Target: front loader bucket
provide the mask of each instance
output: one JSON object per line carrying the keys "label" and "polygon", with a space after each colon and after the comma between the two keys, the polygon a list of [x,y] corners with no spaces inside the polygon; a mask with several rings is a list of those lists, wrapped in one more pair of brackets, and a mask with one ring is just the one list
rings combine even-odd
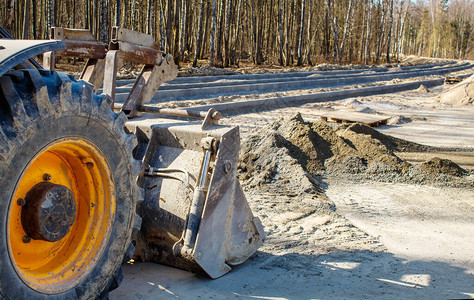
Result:
{"label": "front loader bucket", "polygon": [[197,272],[203,271],[213,278],[219,277],[232,270],[230,266],[241,263],[251,256],[263,242],[265,235],[260,220],[253,216],[237,178],[237,168],[240,140],[238,127],[211,125],[203,129],[204,125],[171,119],[151,119],[142,116],[129,121],[127,125],[128,129],[137,134],[140,145],[136,154],[144,160],[145,172],[139,179],[139,183],[145,190],[145,199],[138,211],[143,218],[141,232],[135,237],[136,245],[135,257],[145,261],[161,263]]}

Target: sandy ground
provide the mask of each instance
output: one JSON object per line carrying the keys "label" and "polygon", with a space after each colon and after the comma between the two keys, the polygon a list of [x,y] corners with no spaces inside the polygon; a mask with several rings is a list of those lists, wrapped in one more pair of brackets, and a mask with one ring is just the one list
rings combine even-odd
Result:
{"label": "sandy ground", "polygon": [[[254,257],[222,278],[211,280],[204,276],[160,265],[145,263],[124,266],[125,278],[120,288],[112,293],[111,299],[228,299],[232,298],[253,299],[459,299],[474,297],[474,266],[472,257],[473,207],[474,203],[473,192],[466,190],[374,183],[356,184],[343,184],[328,180],[327,195],[337,204],[337,212],[347,218],[328,219],[313,213],[284,228],[282,233],[276,233]],[[273,220],[264,217],[265,228],[271,229],[283,223],[276,210],[272,215]],[[262,206],[268,195],[249,195],[255,207]],[[311,223],[315,225],[327,223],[311,233],[301,234]],[[322,234],[315,245],[311,236]]]}
{"label": "sandy ground", "polygon": [[[124,265],[124,280],[121,286],[110,294],[110,299],[226,299],[230,298],[263,299],[455,299],[474,298],[474,185],[462,188],[364,181],[360,182],[341,181],[337,178],[320,178],[325,195],[316,196],[294,196],[280,193],[272,188],[245,190],[254,214],[261,218],[268,235],[267,243],[248,261],[217,280],[160,265],[145,263]],[[318,120],[322,113],[333,110],[348,109],[391,115],[403,121],[379,128],[382,132],[426,145],[462,148],[456,152],[439,151],[441,155],[459,162],[465,167],[472,170],[474,163],[474,107],[458,107],[437,102],[436,97],[445,87],[428,91],[422,90],[324,103],[309,104],[299,107],[286,107],[278,110],[254,112],[225,119],[223,123],[239,125],[244,139],[266,124],[283,116],[301,112],[305,120]],[[420,156],[433,154],[403,153],[399,155],[415,163],[421,160]],[[336,205],[336,212],[332,213],[318,208],[322,200]]]}
{"label": "sandy ground", "polygon": [[472,245],[472,234],[474,230],[474,191],[465,189],[443,188],[417,185],[374,183],[349,184],[341,183],[336,180],[330,180],[326,195],[336,203],[337,212],[345,216],[355,225],[371,235],[380,237],[380,241],[386,246],[389,251],[403,258],[410,260],[425,260],[443,262],[461,268],[465,268],[467,273],[474,274],[474,258],[471,247],[461,247]]}

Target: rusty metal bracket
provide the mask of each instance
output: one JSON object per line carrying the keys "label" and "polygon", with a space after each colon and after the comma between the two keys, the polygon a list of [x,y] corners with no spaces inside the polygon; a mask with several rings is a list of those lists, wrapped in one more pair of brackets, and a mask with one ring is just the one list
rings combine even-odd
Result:
{"label": "rusty metal bracket", "polygon": [[[155,42],[153,36],[118,27],[113,27],[111,40],[106,53],[106,44],[96,41],[94,37],[88,30],[84,30],[53,27],[50,34],[53,39],[60,40],[66,45],[66,50],[51,51],[44,54],[43,66],[47,69],[53,70],[56,56],[87,58],[87,61],[80,78],[93,84],[96,92],[103,83],[103,93],[108,95],[115,99],[117,73],[121,66],[123,60],[144,64],[143,68],[125,102],[120,108],[130,119],[140,112],[139,107],[151,101],[162,83],[174,79],[177,75],[177,67],[172,56],[159,50],[160,46]],[[111,107],[115,107],[113,102]]]}
{"label": "rusty metal bracket", "polygon": [[[125,60],[144,64],[142,70],[121,109],[130,119],[139,113],[138,107],[143,104],[149,103],[162,83],[174,79],[177,75],[177,67],[172,56],[159,50],[159,46],[154,40],[152,36],[118,27],[113,27],[112,32],[112,38],[109,47],[110,51],[117,51],[119,58]],[[106,74],[112,73],[112,66],[106,65]],[[106,78],[113,75],[107,75],[105,80],[115,80],[115,78]]]}
{"label": "rusty metal bracket", "polygon": [[212,108],[210,108],[206,114],[204,118],[203,122],[201,125],[201,129],[204,130],[209,127],[217,123],[217,122],[222,116],[220,112],[216,111],[216,109]]}
{"label": "rusty metal bracket", "polygon": [[81,74],[80,79],[87,81],[94,85],[95,91],[99,89],[102,84],[104,77],[104,71],[105,65],[104,60],[106,56],[106,44],[101,42],[96,41],[94,37],[89,30],[62,28],[60,27],[51,27],[51,38],[57,40],[61,40],[65,45],[67,49],[51,52],[53,51],[44,53],[43,67],[47,69],[54,70],[55,66],[55,59],[57,56],[70,57],[75,57],[87,59],[86,64]]}
{"label": "rusty metal bracket", "polygon": [[[104,81],[103,86],[103,93],[109,95],[113,100],[115,99],[116,81],[117,74],[119,67],[118,68],[119,62],[119,50],[108,50],[105,61]],[[113,102],[112,107],[113,109]]]}
{"label": "rusty metal bracket", "polygon": [[87,60],[79,79],[86,81],[94,85],[95,92],[97,92],[100,87],[103,83],[104,78],[105,60],[103,59],[97,59],[91,58]]}
{"label": "rusty metal bracket", "polygon": [[137,113],[137,106],[143,104],[149,103],[157,91],[161,84],[176,77],[173,70],[176,69],[171,55],[166,55],[165,58],[160,65],[145,65],[137,79],[122,109],[130,117],[134,117]]}
{"label": "rusty metal bracket", "polygon": [[72,57],[101,59],[105,58],[106,50],[106,44],[101,42],[96,41],[96,40],[89,30],[79,29],[74,29],[58,27],[51,27],[51,38],[57,40],[61,40],[66,45],[66,49],[55,52],[59,56]]}

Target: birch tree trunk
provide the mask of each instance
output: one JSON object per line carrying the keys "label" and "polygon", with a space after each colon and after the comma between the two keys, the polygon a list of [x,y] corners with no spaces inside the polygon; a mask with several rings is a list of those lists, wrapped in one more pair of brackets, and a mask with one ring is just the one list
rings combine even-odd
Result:
{"label": "birch tree trunk", "polygon": [[376,59],[376,63],[380,62],[379,61],[381,44],[382,44],[384,23],[386,14],[385,4],[383,0],[382,1],[382,12],[381,23],[379,33],[378,43],[377,48]]}
{"label": "birch tree trunk", "polygon": [[147,0],[147,19],[146,17],[147,23],[147,27],[146,32],[147,34],[151,34],[152,30],[152,0]]}
{"label": "birch tree trunk", "polygon": [[164,52],[165,51],[166,35],[165,29],[164,26],[163,14],[164,14],[162,5],[160,5],[160,25],[160,40],[161,48]]}
{"label": "birch tree trunk", "polygon": [[22,38],[24,39],[28,39],[29,37],[29,23],[30,9],[29,11],[30,5],[30,0],[25,0],[24,14],[24,18],[22,34]]}
{"label": "birch tree trunk", "polygon": [[283,15],[284,7],[284,1],[286,0],[280,0],[280,6],[279,19],[280,27],[279,25],[280,43],[280,65],[283,66],[284,66],[284,19]]}
{"label": "birch tree trunk", "polygon": [[225,6],[226,0],[222,0],[220,5],[219,18],[219,27],[217,31],[216,40],[216,59],[219,66],[222,66],[223,62],[222,47],[224,20],[225,10]]}
{"label": "birch tree trunk", "polygon": [[303,63],[304,56],[303,49],[304,42],[305,22],[305,21],[306,0],[302,0],[301,5],[301,14],[300,33],[299,42],[297,55],[298,57],[297,65],[302,67]]}
{"label": "birch tree trunk", "polygon": [[387,56],[386,54],[387,63],[390,63],[390,54],[391,42],[391,38],[393,22],[393,0],[391,0],[390,15],[390,23],[388,35],[387,40],[388,38],[387,47]]}
{"label": "birch tree trunk", "polygon": [[195,53],[193,63],[193,67],[197,67],[197,63],[201,52],[202,41],[203,31],[203,27],[204,7],[204,0],[200,0],[200,14],[198,24],[198,36],[197,34]]}
{"label": "birch tree trunk", "polygon": [[228,67],[230,63],[230,51],[229,47],[230,33],[230,29],[232,6],[232,0],[227,0],[226,7],[225,28],[224,45],[225,59],[224,63],[224,67]]}
{"label": "birch tree trunk", "polygon": [[339,51],[338,38],[338,34],[337,17],[335,20],[332,16],[331,8],[330,4],[330,0],[326,0],[327,7],[328,11],[328,16],[331,22],[331,27],[333,32],[334,38],[334,60],[336,61],[340,61],[339,57],[340,49]]}
{"label": "birch tree trunk", "polygon": [[182,5],[181,9],[180,28],[180,32],[179,49],[180,57],[183,57],[186,50],[186,43],[185,45],[186,37],[186,23],[187,13],[186,15],[187,9],[186,0],[181,0]]}
{"label": "birch tree trunk", "polygon": [[36,7],[36,1],[32,1],[32,25],[33,35],[33,39],[37,39],[38,38],[37,33],[37,28]]}
{"label": "birch tree trunk", "polygon": [[105,43],[109,42],[108,41],[108,20],[107,5],[107,1],[105,0],[101,0],[101,12],[100,31],[100,40]]}
{"label": "birch tree trunk", "polygon": [[119,27],[120,26],[121,18],[121,0],[116,0],[116,4],[115,19],[115,26]]}
{"label": "birch tree trunk", "polygon": [[12,33],[13,23],[14,19],[15,9],[15,0],[7,0],[7,7],[6,12],[7,16],[7,20],[5,28],[11,35]]}
{"label": "birch tree trunk", "polygon": [[338,60],[339,64],[341,64],[343,53],[345,45],[348,32],[349,25],[349,21],[352,20],[353,8],[353,0],[350,0],[349,4],[346,18],[345,23],[342,41],[341,43],[341,47],[340,45],[338,55]]}
{"label": "birch tree trunk", "polygon": [[[54,13],[54,0],[49,0],[48,5],[48,24],[47,37],[50,37],[50,32],[51,28],[55,26]],[[13,0],[12,2],[14,2]]]}
{"label": "birch tree trunk", "polygon": [[242,0],[239,0],[238,8],[236,16],[237,20],[236,21],[236,29],[234,38],[234,42],[233,42],[235,51],[236,47],[240,33],[241,27],[241,16]]}
{"label": "birch tree trunk", "polygon": [[134,0],[132,0],[131,17],[131,29],[133,30],[135,29],[136,19],[136,1]]}
{"label": "birch tree trunk", "polygon": [[175,61],[175,62],[178,66],[180,61],[181,60],[179,48],[180,26],[179,22],[180,18],[181,5],[181,1],[186,1],[184,0],[176,0],[174,4],[175,4],[174,9],[174,20],[172,28],[174,32],[173,37],[173,54]]}
{"label": "birch tree trunk", "polygon": [[368,5],[367,11],[368,9],[367,18],[366,39],[365,48],[365,64],[368,64],[369,59],[370,55],[369,43],[370,35],[370,29],[371,11],[371,4],[372,6],[371,0],[367,0],[367,7]]}
{"label": "birch tree trunk", "polygon": [[307,38],[308,42],[306,46],[306,53],[307,61],[308,65],[312,66],[313,64],[311,58],[311,52],[314,39],[313,39],[312,35],[313,29],[312,31],[313,19],[313,9],[312,0],[310,0],[309,9],[308,19],[307,24],[308,22],[307,28],[308,30],[307,34]]}
{"label": "birch tree trunk", "polygon": [[397,57],[398,58],[399,53],[403,53],[404,48],[405,34],[405,24],[408,13],[410,1],[409,3],[408,1],[407,6],[404,16],[402,20],[401,27],[398,38],[398,42]]}
{"label": "birch tree trunk", "polygon": [[210,38],[207,37],[210,36],[210,28],[209,30],[207,29],[211,27],[209,25],[212,18],[211,7],[209,0],[205,0],[205,4],[209,4],[205,6],[205,19],[203,33],[203,40],[201,49],[200,58],[204,58],[206,51],[206,47],[209,48],[209,45],[205,45],[208,41],[208,39],[210,44]]}
{"label": "birch tree trunk", "polygon": [[212,66],[213,67],[215,63],[215,53],[214,46],[215,40],[216,24],[217,20],[216,11],[216,0],[212,0],[212,6],[211,13],[212,17],[211,26],[210,47],[210,66]]}

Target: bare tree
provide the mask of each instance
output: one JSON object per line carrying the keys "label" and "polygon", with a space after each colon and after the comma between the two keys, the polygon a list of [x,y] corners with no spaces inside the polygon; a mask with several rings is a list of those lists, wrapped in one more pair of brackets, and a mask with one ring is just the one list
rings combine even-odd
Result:
{"label": "bare tree", "polygon": [[181,1],[186,1],[184,0],[175,0],[174,7],[174,21],[172,26],[173,32],[174,30],[173,39],[174,43],[173,44],[173,53],[175,61],[175,62],[178,66],[180,61],[181,60],[179,48],[180,32],[180,22]]}
{"label": "bare tree", "polygon": [[13,25],[14,16],[15,10],[14,11],[15,4],[15,0],[11,0],[7,2],[7,4],[8,6],[6,11],[7,15],[7,21],[6,26],[5,26],[7,31],[11,32]]}
{"label": "bare tree", "polygon": [[197,62],[199,58],[201,52],[203,33],[203,28],[204,8],[204,0],[200,0],[200,15],[198,25],[198,36],[197,34],[195,53],[193,63],[193,67],[197,67]]}
{"label": "bare tree", "polygon": [[280,65],[283,66],[284,66],[284,21],[283,13],[284,11],[284,1],[287,1],[285,0],[280,0],[280,4],[279,21],[280,25],[279,28],[280,40],[279,38],[280,44]]}
{"label": "bare tree", "polygon": [[23,25],[22,36],[23,39],[28,39],[29,37],[29,32],[30,6],[30,0],[25,0]]}
{"label": "bare tree", "polygon": [[105,0],[101,0],[101,12],[100,31],[100,40],[105,43],[109,42],[108,41],[108,18],[107,5],[107,1]]}
{"label": "bare tree", "polygon": [[179,51],[180,57],[183,57],[184,55],[186,44],[185,46],[186,28],[187,8],[186,4],[186,0],[181,0],[181,11],[180,24],[180,28],[179,35],[180,33],[179,44]]}
{"label": "bare tree", "polygon": [[[237,47],[238,41],[240,35],[241,25],[241,16],[242,0],[239,0],[238,8],[237,13],[236,27],[235,31],[234,40],[232,48],[234,53],[237,51]],[[236,63],[236,58],[232,56],[232,64]]]}
{"label": "bare tree", "polygon": [[32,1],[32,25],[33,35],[33,39],[37,39],[37,20],[36,15],[37,17],[36,10],[36,1]]}
{"label": "bare tree", "polygon": [[301,14],[300,33],[298,49],[298,54],[297,52],[298,60],[297,65],[302,67],[303,63],[304,56],[303,49],[304,40],[305,24],[305,16],[306,4],[306,0],[302,0],[301,5]]}
{"label": "bare tree", "polygon": [[54,0],[49,0],[48,5],[48,12],[49,10],[48,19],[48,31],[47,36],[49,37],[50,32],[51,28],[55,26],[54,11]]}
{"label": "bare tree", "polygon": [[116,0],[116,4],[115,19],[115,26],[120,26],[121,16],[121,0]]}
{"label": "bare tree", "polygon": [[367,24],[366,31],[365,50],[365,64],[368,64],[369,59],[370,55],[369,43],[370,39],[370,30],[371,12],[371,7],[372,5],[371,0],[367,0]]}
{"label": "bare tree", "polygon": [[339,48],[338,59],[339,63],[341,63],[343,53],[345,46],[346,41],[348,33],[349,23],[349,21],[353,19],[353,1],[355,0],[350,0],[347,12],[344,29],[343,36],[342,40],[341,45]]}
{"label": "bare tree", "polygon": [[217,20],[216,11],[216,0],[212,0],[212,7],[211,12],[212,16],[211,27],[210,48],[210,66],[214,66],[215,62],[215,50],[214,45],[215,41],[216,25]]}
{"label": "bare tree", "polygon": [[132,6],[131,11],[131,29],[134,30],[136,25],[136,1],[132,0],[131,2]]}
{"label": "bare tree", "polygon": [[[413,1],[405,0],[343,0],[161,0],[39,0],[0,0],[1,23],[16,38],[28,37],[48,38],[50,26],[88,28],[98,40],[107,41],[112,25],[119,26],[151,34],[159,41],[163,49],[182,61],[191,60],[195,66],[200,58],[210,57],[212,66],[228,66],[238,63],[242,56],[256,64],[267,62],[285,65],[309,63],[313,60],[331,59],[333,53],[337,63],[361,61],[370,64],[372,55],[375,62],[386,56],[389,62],[392,54],[398,58],[400,54],[413,54],[473,59],[474,55],[474,2],[467,0],[451,0],[448,6],[446,0]],[[321,4],[327,5],[327,9],[320,9]]]}
{"label": "bare tree", "polygon": [[160,13],[160,34],[160,41],[161,49],[164,50],[165,50],[166,38],[166,32],[165,30],[163,16],[164,14],[162,5],[160,3],[160,9],[159,7]]}
{"label": "bare tree", "polygon": [[328,12],[328,16],[330,20],[333,33],[334,37],[334,60],[338,60],[339,52],[338,37],[338,33],[337,18],[335,19],[333,18],[331,10],[331,5],[330,0],[326,0],[327,8]]}
{"label": "bare tree", "polygon": [[390,63],[390,55],[391,39],[393,23],[393,2],[395,1],[391,0],[390,11],[390,23],[388,35],[387,40],[388,38],[387,45],[387,56],[386,54],[387,63]]}
{"label": "bare tree", "polygon": [[153,8],[152,0],[147,0],[147,27],[146,32],[147,34],[151,34],[152,32],[152,6]]}
{"label": "bare tree", "polygon": [[224,63],[224,67],[228,67],[230,63],[230,51],[229,47],[230,33],[231,16],[232,8],[232,0],[227,0],[226,7],[225,28],[224,45],[225,59]]}
{"label": "bare tree", "polygon": [[382,42],[384,30],[383,31],[384,27],[385,18],[386,14],[385,3],[386,2],[382,1],[382,14],[380,26],[378,41],[376,57],[376,63],[380,62],[379,61],[380,54],[380,50]]}
{"label": "bare tree", "polygon": [[221,2],[220,0],[219,19],[218,24],[219,24],[216,35],[216,59],[220,67],[221,66],[222,66],[223,61],[222,48],[224,20],[225,10],[225,6],[226,0],[222,0]]}

